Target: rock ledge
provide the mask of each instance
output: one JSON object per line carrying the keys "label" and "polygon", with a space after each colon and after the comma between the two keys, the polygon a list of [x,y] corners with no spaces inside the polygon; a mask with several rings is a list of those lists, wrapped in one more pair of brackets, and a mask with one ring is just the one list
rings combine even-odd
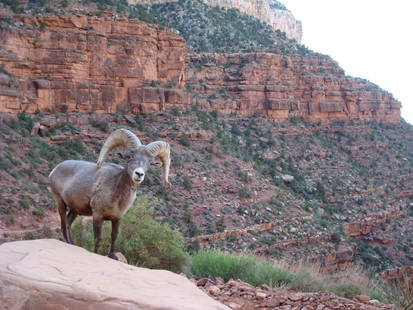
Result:
{"label": "rock ledge", "polygon": [[89,252],[79,247],[70,245],[53,239],[22,241],[6,243],[0,246],[0,303],[4,309],[115,309],[175,309],[179,310],[192,309],[228,309],[228,308],[209,297],[186,278],[168,271],[160,270],[151,270],[132,266],[98,255]]}

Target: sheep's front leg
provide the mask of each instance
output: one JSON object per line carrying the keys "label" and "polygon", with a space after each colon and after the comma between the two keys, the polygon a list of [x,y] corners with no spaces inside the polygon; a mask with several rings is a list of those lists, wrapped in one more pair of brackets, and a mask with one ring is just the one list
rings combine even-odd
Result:
{"label": "sheep's front leg", "polygon": [[100,216],[96,215],[93,215],[93,223],[94,237],[95,247],[94,252],[97,253],[100,246],[101,238],[101,233],[103,220]]}
{"label": "sheep's front leg", "polygon": [[115,243],[118,236],[120,220],[118,219],[116,220],[112,220],[112,224],[111,241],[111,246],[110,251],[108,256],[113,259],[118,260],[118,257],[114,254],[115,248]]}

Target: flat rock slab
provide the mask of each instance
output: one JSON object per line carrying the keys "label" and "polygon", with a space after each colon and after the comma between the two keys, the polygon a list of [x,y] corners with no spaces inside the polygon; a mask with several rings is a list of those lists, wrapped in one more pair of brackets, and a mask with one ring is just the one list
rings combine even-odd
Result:
{"label": "flat rock slab", "polygon": [[0,246],[0,304],[2,309],[77,309],[150,309],[175,310],[198,309],[208,310],[229,309],[213,299],[197,288],[194,284],[184,277],[168,271],[160,270],[153,270],[131,266],[102,256],[91,253],[79,247],[71,245],[52,239],[21,241],[6,243]]}

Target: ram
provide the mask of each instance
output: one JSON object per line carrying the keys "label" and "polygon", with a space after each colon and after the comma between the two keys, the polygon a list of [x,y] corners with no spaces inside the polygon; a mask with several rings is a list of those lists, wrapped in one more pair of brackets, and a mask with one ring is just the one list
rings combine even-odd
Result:
{"label": "ram", "polygon": [[[94,250],[97,254],[101,240],[101,230],[103,221],[108,220],[112,221],[111,245],[109,257],[117,260],[114,249],[119,230],[120,220],[134,202],[138,185],[143,181],[150,163],[158,156],[163,165],[162,177],[163,185],[169,189],[171,185],[168,180],[170,164],[170,145],[163,141],[156,141],[144,146],[132,131],[124,129],[118,129],[107,138],[100,152],[97,163],[78,160],[67,160],[57,165],[50,173],[49,178],[51,191],[56,201],[61,220],[61,229],[66,242],[73,244],[73,240],[70,229],[71,225],[78,215],[93,216]],[[110,152],[119,147],[123,147],[124,151],[121,156],[126,162],[122,165],[104,162]]]}

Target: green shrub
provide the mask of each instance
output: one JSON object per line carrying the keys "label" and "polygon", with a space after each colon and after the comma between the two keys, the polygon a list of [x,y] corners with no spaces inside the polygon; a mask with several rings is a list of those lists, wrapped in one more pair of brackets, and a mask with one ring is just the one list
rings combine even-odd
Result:
{"label": "green shrub", "polygon": [[191,190],[192,188],[192,181],[189,177],[185,176],[183,178],[183,185],[186,190]]}
{"label": "green shrub", "polygon": [[251,193],[246,187],[242,187],[238,193],[240,198],[242,199],[246,199],[251,198]]}
{"label": "green shrub", "polygon": [[291,284],[291,288],[297,291],[308,292],[325,290],[322,280],[312,275],[310,271],[303,269],[299,269],[295,274],[293,280]]}
{"label": "green shrub", "polygon": [[210,251],[201,251],[193,255],[192,259],[191,272],[195,277],[207,277],[213,279],[220,277],[227,281],[230,279],[239,279],[256,286],[264,284],[273,286],[276,285],[289,284],[293,279],[293,275],[282,269],[273,266],[273,265],[266,261],[250,255],[246,256],[234,256],[215,250]]}
{"label": "green shrub", "polygon": [[[386,292],[386,300],[395,305],[399,308],[406,310],[413,310],[413,285],[409,281],[408,277],[404,277],[403,280],[396,281],[392,287]],[[382,301],[378,297],[377,300]],[[383,295],[378,296],[383,298]],[[368,295],[371,297],[373,295]]]}
{"label": "green shrub", "polygon": [[4,169],[5,170],[9,169],[13,166],[12,162],[8,159],[6,158],[2,158],[4,157],[0,156],[0,169]]}
{"label": "green shrub", "polygon": [[222,218],[218,219],[215,226],[216,226],[216,231],[221,232],[225,231],[226,227],[224,217],[220,217]]}
{"label": "green shrub", "polygon": [[182,136],[180,139],[180,144],[184,146],[189,147],[190,145],[190,141],[188,137],[186,136]]}
{"label": "green shrub", "polygon": [[109,130],[109,124],[105,121],[103,121],[93,120],[91,123],[92,126],[101,130],[104,132],[108,132]]}
{"label": "green shrub", "polygon": [[6,225],[9,226],[14,224],[15,223],[15,219],[14,215],[10,215],[7,219],[6,221]]}
{"label": "green shrub", "polygon": [[29,196],[28,195],[24,195],[22,199],[19,200],[19,204],[25,209],[29,209],[32,203],[31,204],[31,200]]}
{"label": "green shrub", "polygon": [[336,294],[343,297],[351,299],[358,295],[360,295],[362,292],[361,288],[357,285],[352,283],[344,283],[337,285],[338,286],[332,288],[332,291]]}
{"label": "green shrub", "polygon": [[[176,230],[171,229],[167,223],[159,223],[152,218],[153,214],[153,205],[158,201],[150,202],[144,197],[138,197],[135,203],[122,219],[119,236],[116,245],[116,251],[122,252],[125,256],[130,264],[149,268],[166,269],[177,272],[181,271],[187,260],[187,255],[184,249],[184,241],[181,233]],[[83,224],[81,220],[77,220],[74,224],[72,230],[75,243],[86,248],[91,252],[94,248],[92,223]],[[100,249],[100,253],[106,256],[109,251],[110,247],[110,236],[111,226],[109,222],[105,222],[102,229],[102,244]]]}

